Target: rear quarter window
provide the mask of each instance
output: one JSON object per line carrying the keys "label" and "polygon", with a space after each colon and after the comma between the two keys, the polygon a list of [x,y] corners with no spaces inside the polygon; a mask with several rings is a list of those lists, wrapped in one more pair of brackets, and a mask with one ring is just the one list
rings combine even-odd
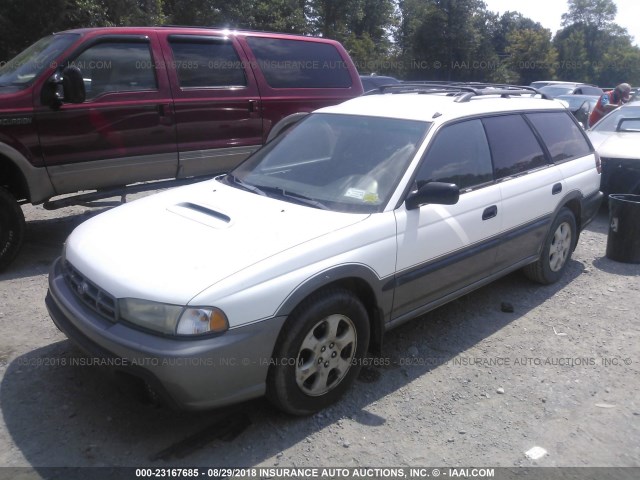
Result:
{"label": "rear quarter window", "polygon": [[273,88],[348,88],[352,86],[352,79],[347,65],[336,48],[331,44],[310,41],[256,37],[248,37],[247,41],[255,56],[259,67],[263,73],[268,84]]}
{"label": "rear quarter window", "polygon": [[566,112],[550,112],[548,113],[534,113],[526,115],[533,125],[545,143],[551,155],[553,162],[557,163],[591,154],[591,149],[584,136],[581,130],[569,116]]}

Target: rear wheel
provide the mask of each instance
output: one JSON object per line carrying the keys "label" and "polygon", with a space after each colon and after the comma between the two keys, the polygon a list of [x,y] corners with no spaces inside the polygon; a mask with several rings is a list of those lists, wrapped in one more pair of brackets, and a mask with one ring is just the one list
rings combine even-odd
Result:
{"label": "rear wheel", "polygon": [[526,276],[533,280],[543,284],[550,284],[559,280],[565,271],[575,245],[577,238],[577,230],[575,218],[572,212],[568,208],[563,207],[558,214],[552,225],[549,234],[545,240],[540,258],[535,262],[526,266],[523,270]]}
{"label": "rear wheel", "polygon": [[340,289],[329,289],[317,293],[298,306],[285,323],[277,343],[267,382],[267,396],[273,404],[285,412],[296,415],[306,415],[311,414],[337,401],[345,392],[357,376],[363,359],[367,352],[370,332],[367,312],[361,302],[350,292]]}
{"label": "rear wheel", "polygon": [[7,267],[16,256],[21,247],[24,235],[25,227],[25,222],[24,215],[21,208],[17,203],[14,197],[5,189],[0,186],[0,271]]}

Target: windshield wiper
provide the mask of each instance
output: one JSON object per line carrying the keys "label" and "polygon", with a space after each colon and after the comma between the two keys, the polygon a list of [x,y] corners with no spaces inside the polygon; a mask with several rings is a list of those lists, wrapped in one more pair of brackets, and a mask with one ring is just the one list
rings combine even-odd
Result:
{"label": "windshield wiper", "polygon": [[226,177],[240,187],[246,190],[262,196],[268,196],[268,194],[274,194],[280,197],[289,198],[299,203],[308,205],[325,210],[330,210],[327,206],[316,200],[306,196],[293,192],[287,191],[280,187],[276,187],[261,185],[254,185],[246,183],[232,174],[227,174]]}
{"label": "windshield wiper", "polygon": [[317,200],[311,198],[304,195],[289,191],[287,191],[280,187],[275,187],[265,186],[259,185],[261,186],[256,187],[265,192],[275,193],[279,196],[286,198],[289,198],[299,203],[312,206],[321,209],[326,210],[330,210],[327,206]]}
{"label": "windshield wiper", "polygon": [[266,193],[261,189],[253,185],[248,184],[231,174],[228,174],[227,177],[232,181],[242,188],[253,193],[255,193],[262,196],[266,196]]}

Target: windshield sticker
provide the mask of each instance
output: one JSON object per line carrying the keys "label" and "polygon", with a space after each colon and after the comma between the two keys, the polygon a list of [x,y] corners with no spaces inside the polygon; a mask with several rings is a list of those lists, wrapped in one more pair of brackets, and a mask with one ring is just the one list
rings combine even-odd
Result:
{"label": "windshield sticker", "polygon": [[354,198],[356,199],[363,200],[366,192],[363,190],[353,188],[349,188],[344,195],[346,197]]}
{"label": "windshield sticker", "polygon": [[366,192],[362,200],[366,203],[376,203],[379,201],[379,197],[377,193],[373,192]]}

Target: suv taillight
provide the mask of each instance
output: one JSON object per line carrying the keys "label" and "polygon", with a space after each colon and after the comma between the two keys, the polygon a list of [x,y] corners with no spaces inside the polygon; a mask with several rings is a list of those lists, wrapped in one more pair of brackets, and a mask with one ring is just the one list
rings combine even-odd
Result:
{"label": "suv taillight", "polygon": [[602,172],[602,165],[600,157],[598,153],[599,152],[594,152],[596,168],[598,173],[601,174]]}

